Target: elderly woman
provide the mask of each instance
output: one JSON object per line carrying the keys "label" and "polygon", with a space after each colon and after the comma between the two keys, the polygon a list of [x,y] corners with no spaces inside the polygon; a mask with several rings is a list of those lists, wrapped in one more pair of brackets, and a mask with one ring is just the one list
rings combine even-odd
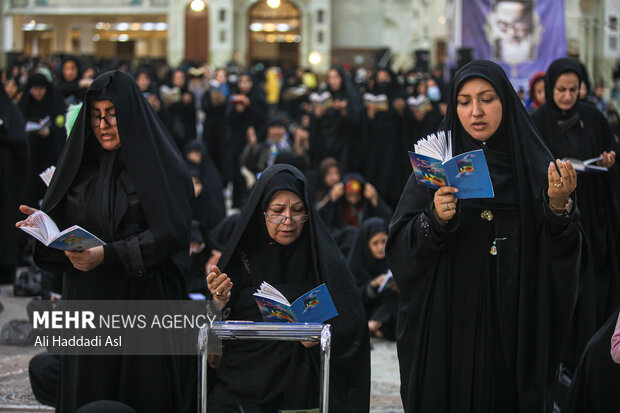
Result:
{"label": "elderly woman", "polygon": [[[36,244],[35,257],[36,264],[47,270],[63,272],[63,300],[149,300],[184,299],[184,283],[178,254],[187,255],[192,214],[190,204],[192,194],[191,181],[180,155],[165,128],[142,95],[134,79],[123,71],[102,73],[91,85],[42,204],[41,208],[62,228],[77,224],[105,241],[106,245],[79,252],[63,252]],[[185,402],[192,403],[194,398],[184,399],[184,390],[180,383],[181,374],[180,361],[174,356],[80,356],[61,356],[57,412],[72,412],[88,403],[104,399],[121,402],[141,412],[184,411]],[[22,205],[19,209],[28,216],[37,210]],[[28,220],[18,222],[16,226],[29,225]]]}
{"label": "elderly woman", "polygon": [[571,164],[553,160],[502,68],[489,61],[474,61],[460,69],[454,77],[444,126],[451,134],[453,155],[477,149],[484,150],[495,193],[494,199],[456,199],[454,187],[443,187],[434,192],[418,184],[412,174],[404,191],[392,222],[387,247],[388,259],[400,292],[397,337],[401,377],[401,392],[406,412],[454,411],[465,412],[547,412],[552,406],[547,393],[552,386],[575,295],[581,239],[578,223],[578,213],[570,196],[576,187],[576,174]]}
{"label": "elderly woman", "polygon": [[[208,287],[215,301],[234,320],[262,321],[261,313],[252,295],[263,281],[270,283],[291,301],[322,283],[326,283],[339,315],[331,320],[333,338],[330,385],[330,410],[341,412],[367,412],[369,408],[369,344],[364,312],[353,278],[310,200],[304,176],[295,167],[282,164],[267,168],[261,175],[237,223],[219,264],[222,272],[215,266],[207,278]],[[233,341],[226,344],[220,366],[217,370],[218,382],[209,396],[209,411],[220,412],[242,411],[273,412],[283,409],[308,409],[318,407],[319,375],[318,371],[319,351],[309,343],[253,341]]]}

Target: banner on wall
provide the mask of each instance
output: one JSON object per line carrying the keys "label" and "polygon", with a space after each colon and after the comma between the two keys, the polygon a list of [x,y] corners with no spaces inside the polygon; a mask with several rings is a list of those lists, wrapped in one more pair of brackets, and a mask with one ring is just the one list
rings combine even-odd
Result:
{"label": "banner on wall", "polygon": [[529,89],[529,78],[538,71],[545,71],[552,61],[557,58],[566,56],[566,46],[564,0],[461,0],[460,8],[461,22],[460,39],[456,40],[460,47],[472,49],[474,59],[491,59],[503,67],[517,91],[521,87],[527,93]]}

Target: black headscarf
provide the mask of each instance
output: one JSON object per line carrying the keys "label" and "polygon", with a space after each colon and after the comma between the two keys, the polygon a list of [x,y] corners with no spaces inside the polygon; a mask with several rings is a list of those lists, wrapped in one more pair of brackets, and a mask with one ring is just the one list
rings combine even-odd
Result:
{"label": "black headscarf", "polygon": [[333,66],[330,70],[336,70],[341,78],[341,86],[339,90],[332,90],[330,87],[329,90],[332,95],[333,99],[342,100],[347,100],[347,117],[352,120],[359,120],[363,107],[361,98],[350,75],[340,66]]}
{"label": "black headscarf", "polygon": [[119,71],[111,71],[102,74],[92,83],[86,95],[86,104],[81,108],[74,126],[60,158],[53,178],[43,200],[42,210],[52,214],[75,180],[81,165],[91,148],[99,147],[89,123],[90,102],[94,99],[101,100],[108,99],[114,103],[121,146],[117,156],[130,177],[138,195],[150,229],[156,241],[161,243],[170,251],[186,250],[188,246],[192,213],[190,203],[193,193],[190,178],[182,158],[165,127],[144,98],[135,81],[129,74]]}
{"label": "black headscarf", "polygon": [[363,223],[356,239],[354,246],[351,250],[348,257],[348,265],[355,277],[358,285],[367,283],[377,276],[386,272],[388,268],[386,258],[378,259],[373,256],[369,246],[369,240],[377,234],[382,232],[388,235],[388,225],[384,219],[376,217],[371,217]]}
{"label": "black headscarf", "polygon": [[[339,315],[328,322],[332,325],[332,339],[330,385],[330,409],[340,412],[367,412],[369,407],[369,351],[368,332],[363,308],[352,276],[343,258],[311,202],[305,178],[300,171],[290,165],[278,164],[267,168],[260,176],[236,225],[218,265],[223,273],[236,264],[240,249],[245,249],[251,265],[266,266],[287,278],[276,281],[288,283],[290,276],[292,282],[309,282],[315,285],[326,283]],[[304,201],[310,218],[304,225],[302,235],[292,244],[283,249],[268,236],[263,215],[267,201],[279,190],[288,190],[297,194]],[[260,284],[263,278],[274,277],[271,273],[258,274],[261,280],[252,280],[252,284]],[[235,278],[235,274],[229,274],[235,286],[241,286],[243,282]],[[258,250],[265,255],[261,258],[251,251]],[[267,259],[275,260],[277,264],[267,263]],[[251,273],[258,273],[253,267]]]}
{"label": "black headscarf", "polygon": [[[556,103],[554,97],[554,90],[556,82],[561,75],[567,73],[574,73],[579,79],[578,89],[577,93],[579,93],[579,85],[584,81],[579,62],[573,59],[567,58],[562,58],[554,61],[549,67],[545,75],[545,90],[546,102],[540,109],[544,108],[545,116],[549,116],[555,125],[554,129],[566,130],[570,128],[580,121],[580,116],[577,103],[580,99],[577,99],[576,103],[573,107],[566,111],[559,108]],[[542,136],[546,137],[549,131],[541,130]]]}
{"label": "black headscarf", "polygon": [[[453,80],[444,124],[447,131],[452,131],[453,155],[483,148],[488,165],[496,197],[479,202],[495,208],[506,209],[519,208],[523,219],[529,222],[541,211],[537,206],[541,204],[543,192],[547,187],[547,168],[553,157],[543,142],[532,120],[525,110],[504,71],[494,62],[483,60],[477,60],[466,65],[457,72]],[[481,78],[491,83],[498,95],[502,104],[502,120],[495,134],[483,144],[470,136],[461,125],[457,113],[457,96],[466,81],[475,78]]]}
{"label": "black headscarf", "polygon": [[[65,106],[58,92],[42,73],[35,73],[29,76],[26,88],[19,103],[19,106],[24,116],[25,120],[35,121],[37,122],[49,115],[52,126],[56,125],[56,117],[60,115],[64,115]],[[46,91],[42,101],[36,101],[30,93],[30,89],[35,86],[45,87]],[[62,128],[64,125],[64,119],[60,124]]]}

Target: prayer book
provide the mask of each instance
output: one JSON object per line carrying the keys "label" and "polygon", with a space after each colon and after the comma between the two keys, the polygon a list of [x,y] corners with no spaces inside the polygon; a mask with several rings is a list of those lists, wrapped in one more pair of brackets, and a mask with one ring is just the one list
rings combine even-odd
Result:
{"label": "prayer book", "polygon": [[258,291],[253,294],[265,322],[323,322],[332,318],[338,315],[337,311],[325,284],[322,284],[299,297],[291,304],[277,289],[266,282],[262,282]]}
{"label": "prayer book", "polygon": [[52,165],[39,174],[40,177],[43,181],[48,188],[52,178],[52,177],[55,171],[56,167]]}
{"label": "prayer book", "polygon": [[417,97],[411,96],[407,99],[407,105],[412,109],[427,111],[432,111],[432,106],[430,100],[427,96],[423,95],[418,95]]}
{"label": "prayer book", "polygon": [[107,245],[102,240],[84,229],[76,225],[68,228],[61,232],[51,218],[42,211],[37,211],[25,219],[34,225],[34,227],[24,226],[18,227],[47,246],[61,250],[76,251],[83,251],[98,246]]}
{"label": "prayer book", "polygon": [[25,125],[25,129],[26,133],[39,131],[49,124],[49,120],[50,120],[49,116],[46,116],[46,117],[42,119],[38,122],[31,121],[27,121]]}
{"label": "prayer book", "polygon": [[163,100],[167,100],[171,102],[177,102],[181,100],[181,92],[180,88],[176,87],[169,87],[166,85],[162,85],[160,88],[160,92],[162,99]]}
{"label": "prayer book", "polygon": [[303,96],[308,92],[308,88],[304,86],[300,86],[296,87],[290,87],[284,90],[283,95],[283,99],[288,101],[289,100],[293,100]]}
{"label": "prayer book", "polygon": [[387,288],[391,288],[391,287],[395,282],[391,270],[387,270],[386,276],[380,286],[378,287],[377,292],[380,293]]}
{"label": "prayer book", "polygon": [[389,108],[389,104],[387,96],[384,94],[376,95],[369,93],[365,93],[363,96],[365,103],[371,103],[377,105],[377,110],[382,111],[387,111]]}
{"label": "prayer book", "polygon": [[593,164],[600,160],[600,156],[586,160],[581,160],[573,158],[563,158],[562,161],[570,161],[572,164],[576,172],[584,173],[587,172],[607,172],[608,168],[600,166]]}
{"label": "prayer book", "polygon": [[448,185],[459,190],[454,196],[459,199],[480,198],[494,198],[494,192],[485,156],[482,149],[471,151],[452,157],[451,132],[440,131],[419,140],[414,146],[414,151],[409,153],[410,160],[418,183],[433,189]]}
{"label": "prayer book", "polygon": [[320,106],[329,106],[332,102],[332,97],[329,91],[325,91],[321,93],[314,92],[309,95],[309,102]]}

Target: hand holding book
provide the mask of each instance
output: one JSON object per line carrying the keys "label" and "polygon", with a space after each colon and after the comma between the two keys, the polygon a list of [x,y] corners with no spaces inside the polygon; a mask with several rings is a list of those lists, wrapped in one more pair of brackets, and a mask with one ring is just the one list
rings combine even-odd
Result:
{"label": "hand holding book", "polygon": [[81,271],[89,271],[103,263],[104,256],[103,241],[77,226],[72,227],[60,232],[54,222],[43,212],[25,205],[21,205],[19,209],[23,213],[29,216],[27,219],[17,222],[16,226],[48,246],[59,249],[64,250],[73,267]]}

